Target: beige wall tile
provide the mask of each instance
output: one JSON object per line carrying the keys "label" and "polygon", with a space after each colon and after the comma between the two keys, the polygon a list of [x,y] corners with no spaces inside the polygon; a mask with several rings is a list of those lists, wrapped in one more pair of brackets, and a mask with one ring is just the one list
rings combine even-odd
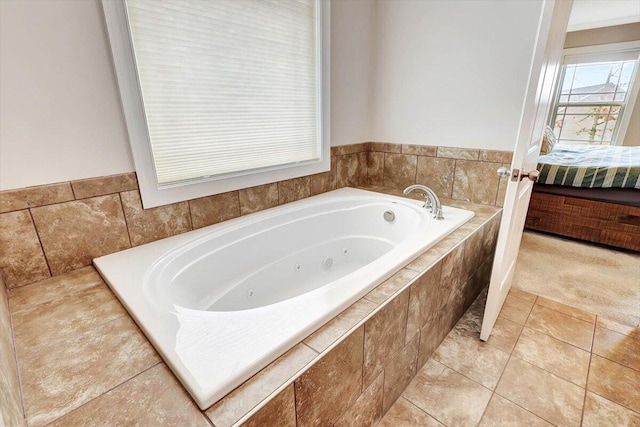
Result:
{"label": "beige wall tile", "polygon": [[375,142],[370,142],[370,151],[375,152],[397,153],[401,153],[402,149],[402,145],[393,143]]}
{"label": "beige wall tile", "polygon": [[192,224],[194,229],[200,228],[235,218],[240,216],[240,205],[238,191],[233,191],[188,201]]}
{"label": "beige wall tile", "polygon": [[601,356],[630,368],[640,371],[640,334],[633,335],[625,335],[600,327],[596,327],[592,352]]}
{"label": "beige wall tile", "polygon": [[450,147],[437,147],[437,156],[440,157],[457,159],[466,160],[479,160],[479,150],[475,149],[456,148]]}
{"label": "beige wall tile", "polygon": [[365,331],[364,340],[364,351],[363,384],[366,387],[375,379],[389,361],[393,359],[404,346],[409,296],[408,289],[398,296],[366,322],[364,326]]}
{"label": "beige wall tile", "polygon": [[507,186],[509,181],[505,178],[500,178],[499,181],[497,195],[495,205],[503,208],[506,195]]}
{"label": "beige wall tile", "polygon": [[308,363],[316,357],[317,353],[303,344],[298,344],[215,404],[206,410],[206,414],[216,427],[230,426],[234,424],[304,367]]}
{"label": "beige wall tile", "polygon": [[21,394],[13,343],[10,314],[8,308],[6,289],[1,277],[0,280],[0,397],[0,424],[8,426],[24,426],[25,424],[22,406]]}
{"label": "beige wall tile", "polygon": [[417,159],[417,168],[416,183],[429,186],[440,198],[451,198],[452,194],[455,168],[455,159],[419,156]]}
{"label": "beige wall tile", "polygon": [[160,359],[130,318],[125,316],[93,329],[85,334],[48,346],[46,350],[29,355],[19,360],[24,396],[25,410],[29,426],[42,426],[55,420],[158,363]]}
{"label": "beige wall tile", "polygon": [[385,367],[384,374],[384,390],[383,413],[387,412],[400,396],[416,374],[417,370],[417,363],[419,340],[419,335],[417,332],[414,336],[391,362]]}
{"label": "beige wall tile", "polygon": [[579,426],[582,413],[584,394],[584,389],[572,383],[519,359],[511,357],[496,390],[497,394],[526,409],[541,418],[555,425],[572,426]]}
{"label": "beige wall tile", "polygon": [[26,209],[34,207],[64,202],[74,200],[74,195],[72,191],[71,186],[68,182],[59,183],[18,189],[12,190],[0,191],[0,213]]}
{"label": "beige wall tile", "polygon": [[356,153],[361,152],[365,152],[369,151],[370,142],[362,142],[364,143],[348,144],[349,145],[333,146],[331,148],[331,156],[338,156]]}
{"label": "beige wall tile", "polygon": [[334,425],[334,427],[348,427],[375,426],[381,419],[384,412],[382,407],[383,397],[383,375],[381,374],[359,397],[351,408],[340,417]]}
{"label": "beige wall tile", "polygon": [[417,156],[413,155],[397,154],[385,153],[384,166],[384,177],[383,181],[385,186],[401,189],[416,183]]}
{"label": "beige wall tile", "polygon": [[488,205],[494,205],[496,201],[499,179],[496,170],[500,167],[500,163],[493,163],[462,160],[456,160],[456,164],[452,194],[453,199]]}
{"label": "beige wall tile", "polygon": [[368,156],[368,152],[359,152],[358,155],[358,172],[359,184],[360,186],[368,184],[367,165]]}
{"label": "beige wall tile", "polygon": [[310,180],[309,176],[302,177],[278,182],[278,192],[279,204],[282,204],[291,202],[309,197],[310,193]]}
{"label": "beige wall tile", "polygon": [[585,388],[590,358],[590,353],[586,351],[526,327],[525,327],[522,332],[513,352],[513,355],[534,365]]}
{"label": "beige wall tile", "polygon": [[336,163],[335,158],[332,158],[332,162],[331,170],[327,172],[311,175],[309,178],[309,195],[312,196],[324,193],[330,191],[334,190],[336,187],[336,169],[335,165]]}
{"label": "beige wall tile", "polygon": [[495,162],[499,163],[510,164],[512,160],[512,152],[508,151],[486,150],[480,150],[479,155],[479,160],[486,162]]}
{"label": "beige wall tile", "polygon": [[456,320],[462,316],[464,312],[463,308],[465,297],[463,293],[463,286],[466,281],[466,276],[467,270],[464,261],[464,256],[465,242],[455,248],[447,255],[443,258],[439,293],[440,297],[440,301],[439,306],[442,308],[447,307],[455,309],[454,316],[457,316]]}
{"label": "beige wall tile", "polygon": [[383,152],[368,152],[367,155],[367,163],[368,183],[372,185],[383,185],[384,171],[384,158],[385,156]]}
{"label": "beige wall tile", "polygon": [[632,410],[640,413],[640,372],[611,361],[594,354],[591,360],[587,389],[609,400]]}
{"label": "beige wall tile", "polygon": [[11,289],[9,299],[11,311],[14,315],[23,310],[30,309],[35,306],[64,298],[68,295],[89,288],[99,285],[104,284],[102,278],[92,266],[75,270],[65,274],[49,278],[29,285]]}
{"label": "beige wall tile", "polygon": [[332,425],[343,413],[355,403],[362,391],[362,372],[364,328],[360,328],[339,344],[295,381],[297,423],[299,427]]}
{"label": "beige wall tile", "polygon": [[590,322],[586,322],[563,314],[539,305],[535,305],[525,325],[526,326],[585,350],[590,350],[592,341],[594,326]]}
{"label": "beige wall tile", "polygon": [[93,258],[122,250],[131,247],[119,195],[108,195],[93,198],[36,208],[32,209],[33,218],[47,258],[52,274],[57,275],[90,265]]}
{"label": "beige wall tile", "polygon": [[491,390],[495,388],[509,358],[509,354],[502,351],[476,338],[463,334],[457,334],[455,328],[436,350],[432,357],[435,360]]}
{"label": "beige wall tile", "polygon": [[322,352],[335,342],[369,314],[378,307],[378,305],[363,298],[358,301],[330,321],[304,340],[305,344],[318,352]]}
{"label": "beige wall tile", "polygon": [[551,424],[504,398],[494,393],[483,417],[480,423],[479,427],[500,427],[513,426],[542,427],[553,427]]}
{"label": "beige wall tile", "polygon": [[437,148],[439,148],[435,146],[417,145],[412,145],[402,144],[402,154],[408,154],[422,156],[426,156],[435,157],[437,154]]}
{"label": "beige wall tile", "polygon": [[379,285],[367,294],[366,294],[364,298],[376,304],[381,304],[385,302],[394,294],[416,277],[418,274],[415,270],[403,269]]}
{"label": "beige wall tile", "polygon": [[100,425],[105,423],[122,426],[128,425],[149,426],[197,426],[208,427],[209,423],[175,378],[164,364],[158,364],[57,420],[51,425],[52,427],[85,426]]}
{"label": "beige wall tile", "polygon": [[433,266],[437,262],[441,260],[459,241],[456,238],[455,245],[451,239],[445,238],[407,265],[406,268],[421,272]]}
{"label": "beige wall tile", "polygon": [[40,280],[49,277],[50,273],[35,228],[28,210],[0,214],[0,269],[6,285],[10,288]]}
{"label": "beige wall tile", "polygon": [[634,412],[591,392],[587,392],[583,418],[583,427],[600,427],[609,425],[612,426],[640,426],[640,414]]}
{"label": "beige wall tile", "polygon": [[430,359],[403,393],[403,397],[433,417],[447,425],[454,425],[467,426],[476,425],[480,420],[491,397],[492,392],[432,359]]}
{"label": "beige wall tile", "polygon": [[245,215],[267,209],[278,205],[278,187],[277,183],[272,183],[259,186],[239,190],[239,196],[241,215]]}
{"label": "beige wall tile", "polygon": [[[125,310],[104,283],[68,295],[63,298],[32,306],[26,309],[13,313],[14,332],[17,355],[21,358],[28,354],[40,351],[45,347],[81,334],[110,321],[126,315]],[[47,324],[47,332],[43,333],[42,326]]]}
{"label": "beige wall tile", "polygon": [[120,193],[132,246],[137,246],[164,238],[179,234],[192,230],[191,218],[189,212],[189,207],[188,202],[183,202],[147,209],[143,209],[139,192],[135,190],[126,192]]}
{"label": "beige wall tile", "polygon": [[351,187],[357,187],[360,182],[360,176],[361,172],[359,162],[359,157],[357,153],[345,155],[336,157],[336,188]]}
{"label": "beige wall tile", "polygon": [[436,349],[444,339],[450,330],[448,317],[444,315],[441,311],[436,317],[427,322],[427,324],[420,330],[420,337],[418,358],[417,369],[419,370],[425,365]]}
{"label": "beige wall tile", "polygon": [[244,427],[264,427],[268,426],[289,427],[296,427],[295,399],[293,383],[286,388],[270,401],[243,424]]}
{"label": "beige wall tile", "polygon": [[410,294],[407,325],[406,337],[405,341],[408,343],[411,338],[430,320],[437,316],[439,309],[440,295],[439,297],[440,285],[441,263],[438,263],[420,276],[410,287]]}
{"label": "beige wall tile", "polygon": [[101,177],[72,181],[71,184],[76,199],[80,199],[115,193],[138,189],[136,174],[133,172],[131,173],[121,174]]}
{"label": "beige wall tile", "polygon": [[391,408],[385,415],[378,427],[414,427],[418,426],[425,427],[442,427],[443,425],[420,409],[405,399],[401,397]]}

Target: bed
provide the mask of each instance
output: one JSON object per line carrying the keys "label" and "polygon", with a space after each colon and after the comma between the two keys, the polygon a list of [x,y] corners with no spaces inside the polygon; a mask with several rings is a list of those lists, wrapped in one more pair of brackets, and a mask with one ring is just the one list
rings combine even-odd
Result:
{"label": "bed", "polygon": [[545,154],[540,156],[538,167],[540,175],[533,191],[525,225],[527,229],[537,230],[630,250],[640,251],[640,147],[620,147],[576,145],[555,145]]}

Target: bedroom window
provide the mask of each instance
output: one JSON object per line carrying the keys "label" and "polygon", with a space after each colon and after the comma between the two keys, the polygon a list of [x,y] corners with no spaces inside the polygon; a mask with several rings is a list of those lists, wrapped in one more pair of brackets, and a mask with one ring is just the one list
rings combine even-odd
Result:
{"label": "bedroom window", "polygon": [[638,92],[638,59],[640,52],[640,45],[635,42],[612,45],[565,50],[562,71],[558,87],[556,101],[551,125],[559,144],[617,145],[621,146]]}
{"label": "bedroom window", "polygon": [[155,0],[103,0],[103,4],[143,203],[146,208],[325,171],[330,167],[328,135],[328,42],[328,3],[317,0],[235,0],[162,2]]}

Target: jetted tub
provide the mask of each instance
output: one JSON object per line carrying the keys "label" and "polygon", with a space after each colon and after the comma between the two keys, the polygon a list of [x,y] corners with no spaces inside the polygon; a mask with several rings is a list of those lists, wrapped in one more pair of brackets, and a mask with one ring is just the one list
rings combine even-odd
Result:
{"label": "jetted tub", "polygon": [[418,201],[350,188],[344,188],[95,259],[94,264],[118,297],[201,408],[207,408],[364,295],[435,243],[473,217],[473,212],[443,206],[444,220],[436,222]]}

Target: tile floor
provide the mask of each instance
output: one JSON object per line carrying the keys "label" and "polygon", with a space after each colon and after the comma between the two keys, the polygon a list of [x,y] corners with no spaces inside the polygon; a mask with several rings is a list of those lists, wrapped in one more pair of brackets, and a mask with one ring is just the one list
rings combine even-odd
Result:
{"label": "tile floor", "polygon": [[491,338],[485,343],[478,340],[486,293],[480,295],[385,416],[379,425],[384,427],[425,426],[570,426],[640,426],[640,329],[623,325],[550,300],[513,288],[507,298]]}

